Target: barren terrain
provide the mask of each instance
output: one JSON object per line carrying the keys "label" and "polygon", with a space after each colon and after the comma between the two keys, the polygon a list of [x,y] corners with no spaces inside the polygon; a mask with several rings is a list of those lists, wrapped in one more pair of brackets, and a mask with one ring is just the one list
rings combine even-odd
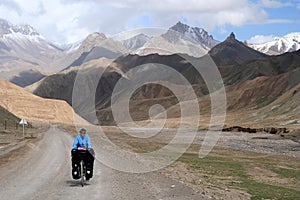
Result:
{"label": "barren terrain", "polygon": [[[105,150],[106,141],[99,133],[97,127],[88,127],[96,153],[95,174],[92,180],[82,189],[78,181],[72,180],[70,165],[70,150],[72,142],[72,137],[75,133],[73,128],[64,128],[64,132],[53,125],[48,132],[42,134],[36,139],[29,139],[22,147],[10,152],[5,152],[0,158],[0,170],[6,173],[1,173],[1,196],[6,199],[76,199],[80,194],[90,199],[218,199],[269,199],[296,199],[300,193],[299,167],[300,159],[300,147],[299,143],[288,139],[284,139],[277,135],[258,133],[254,134],[244,133],[234,133],[230,132],[222,133],[220,140],[209,155],[201,160],[198,156],[198,152],[206,132],[199,132],[190,148],[175,162],[166,168],[153,172],[139,174],[127,173],[115,170],[105,166],[99,161],[105,159],[112,159],[118,156],[116,152]],[[138,154],[155,150],[165,145],[173,138],[175,133],[173,129],[164,129],[159,135],[146,139],[136,138],[123,134],[118,128],[110,127],[101,127],[107,137],[115,144],[122,148]],[[185,137],[190,137],[188,130]]]}

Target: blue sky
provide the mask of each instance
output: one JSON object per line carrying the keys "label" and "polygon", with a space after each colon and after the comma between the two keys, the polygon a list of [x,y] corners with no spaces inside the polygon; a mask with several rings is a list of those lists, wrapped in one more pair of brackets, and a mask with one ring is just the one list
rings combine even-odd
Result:
{"label": "blue sky", "polygon": [[[274,7],[264,7],[270,21],[271,22],[256,23],[252,23],[244,24],[241,26],[230,26],[230,25],[226,27],[227,32],[233,31],[240,40],[247,40],[252,37],[256,35],[265,35],[282,36],[288,33],[293,32],[300,32],[300,1],[280,1],[288,4],[284,6]],[[212,33],[216,38],[220,40],[224,40],[226,36],[218,29],[212,32]]]}
{"label": "blue sky", "polygon": [[16,24],[30,24],[35,28],[44,36],[51,41],[59,43],[70,43],[83,39],[89,34],[93,32],[102,32],[110,36],[117,34],[123,31],[129,31],[133,29],[140,28],[160,27],[166,29],[175,24],[179,20],[186,23],[191,26],[197,26],[205,29],[217,39],[221,41],[225,39],[231,32],[235,33],[237,38],[241,40],[260,41],[268,40],[275,36],[281,36],[291,32],[300,32],[300,0],[216,0],[212,1],[202,0],[152,0],[148,1],[134,0],[54,0],[0,0],[0,17]]}

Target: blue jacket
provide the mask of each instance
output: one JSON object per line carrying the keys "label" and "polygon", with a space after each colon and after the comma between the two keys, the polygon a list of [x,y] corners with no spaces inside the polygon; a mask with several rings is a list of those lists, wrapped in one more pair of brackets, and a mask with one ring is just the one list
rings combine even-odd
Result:
{"label": "blue jacket", "polygon": [[[90,148],[88,149],[92,148],[92,143],[91,145],[90,137],[86,133],[84,137],[83,140],[80,134],[78,134],[75,139],[73,145],[73,149],[77,149],[79,147],[86,148]],[[89,146],[86,146],[87,145]]]}

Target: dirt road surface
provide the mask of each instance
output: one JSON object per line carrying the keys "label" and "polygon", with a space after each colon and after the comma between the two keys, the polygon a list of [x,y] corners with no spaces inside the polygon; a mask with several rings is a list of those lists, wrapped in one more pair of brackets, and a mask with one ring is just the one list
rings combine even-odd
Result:
{"label": "dirt road surface", "polygon": [[[71,200],[82,199],[123,199],[127,200],[141,199],[145,200],[150,199],[198,199],[209,199],[199,193],[194,192],[192,189],[180,183],[166,177],[159,172],[154,172],[142,174],[135,174],[119,172],[104,166],[99,162],[95,163],[95,171],[93,179],[86,184],[85,187],[81,187],[80,182],[72,179],[71,174],[70,149],[72,144],[73,138],[66,133],[53,126],[48,132],[44,134],[43,139],[36,143],[29,143],[23,156],[16,159],[12,158],[10,162],[0,165],[0,198],[3,200],[8,200],[57,199]],[[99,147],[95,143],[94,147],[96,154]]]}

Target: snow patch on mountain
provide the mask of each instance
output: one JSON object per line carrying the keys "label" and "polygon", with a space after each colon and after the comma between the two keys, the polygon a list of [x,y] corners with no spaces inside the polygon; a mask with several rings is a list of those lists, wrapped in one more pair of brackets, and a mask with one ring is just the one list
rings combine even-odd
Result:
{"label": "snow patch on mountain", "polygon": [[61,50],[69,52],[73,51],[78,50],[81,45],[83,41],[84,40],[82,40],[72,43],[66,44],[62,44],[54,43],[54,45],[61,49]]}
{"label": "snow patch on mountain", "polygon": [[17,46],[25,49],[33,45],[43,46],[43,48],[56,49],[56,45],[53,44],[49,42],[32,27],[29,25],[16,25],[9,22],[3,19],[0,19],[0,42],[5,45],[11,47],[12,50],[14,48],[12,47],[17,47]]}
{"label": "snow patch on mountain", "polygon": [[284,36],[280,37],[275,37],[270,41],[262,43],[255,44],[253,43],[248,45],[251,47],[256,50],[257,50],[266,54],[272,55],[276,55],[283,54],[283,53],[296,51],[300,49],[300,32],[293,32],[295,33],[290,33]]}
{"label": "snow patch on mountain", "polygon": [[23,35],[32,36],[38,36],[40,35],[34,28],[29,25],[25,24],[26,25],[16,25],[11,23],[6,20],[2,19],[0,19],[0,36],[6,35],[8,34],[19,33]]}

